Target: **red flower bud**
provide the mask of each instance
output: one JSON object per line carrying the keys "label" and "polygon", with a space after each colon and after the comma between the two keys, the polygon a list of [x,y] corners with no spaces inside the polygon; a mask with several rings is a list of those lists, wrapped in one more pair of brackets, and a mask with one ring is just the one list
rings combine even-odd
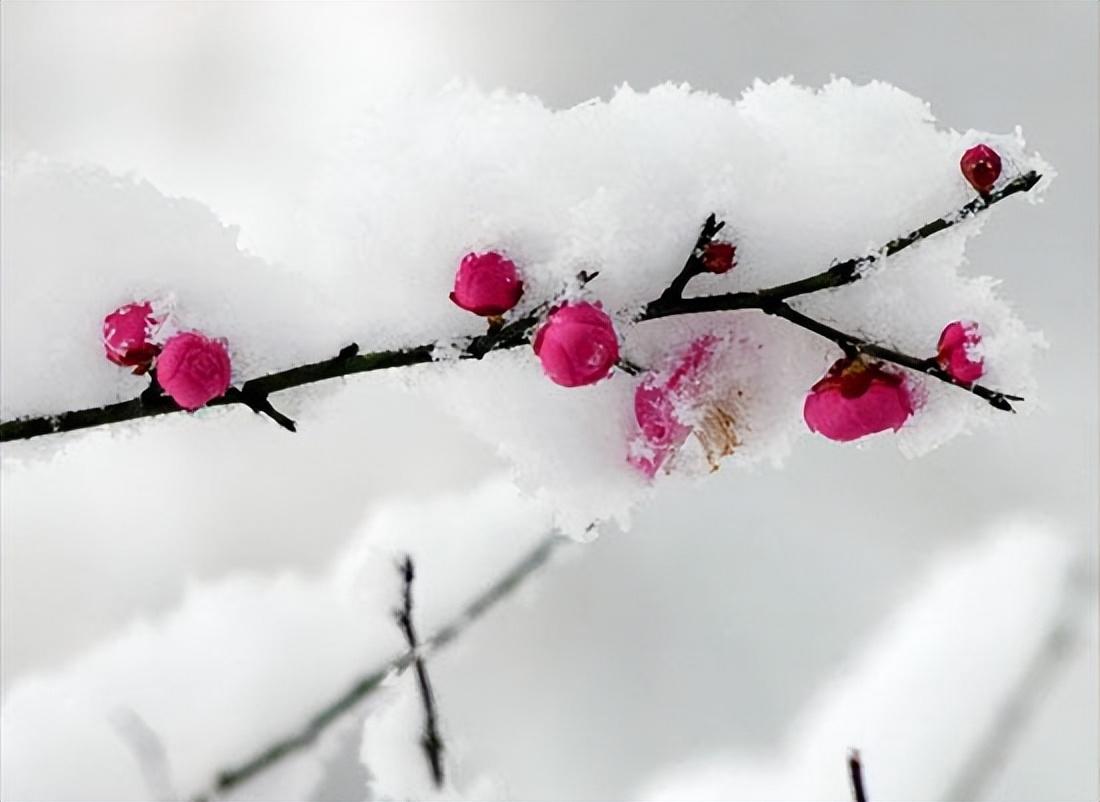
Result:
{"label": "red flower bud", "polygon": [[156,365],[156,379],[165,392],[182,408],[192,411],[225,394],[230,385],[231,369],[230,359],[225,341],[212,339],[197,332],[184,332],[175,335],[167,341]]}
{"label": "red flower bud", "polygon": [[619,357],[618,340],[612,321],[597,303],[569,303],[552,310],[536,334],[533,346],[547,376],[558,385],[573,387],[592,384],[606,377]]}
{"label": "red flower bud", "polygon": [[515,264],[495,251],[482,254],[470,253],[463,258],[455,276],[454,290],[450,294],[450,299],[458,306],[477,315],[488,317],[498,316],[514,307],[522,295],[523,285]]}
{"label": "red flower bud", "polygon": [[1001,174],[1002,165],[1000,156],[991,148],[983,144],[979,144],[967,150],[963,155],[960,162],[960,167],[963,174],[972,187],[980,193],[984,194],[990,191]]}
{"label": "red flower bud", "polygon": [[970,321],[956,321],[949,324],[940,335],[937,351],[937,361],[943,369],[959,382],[972,383],[978,380],[984,373],[984,366],[982,358],[973,354],[981,340],[977,324]]}
{"label": "red flower bud", "polygon": [[736,248],[732,243],[720,241],[711,241],[704,248],[702,257],[704,266],[708,272],[716,274],[723,274],[735,267]]}
{"label": "red flower bud", "polygon": [[120,366],[133,367],[135,373],[144,373],[160,351],[160,346],[150,340],[163,321],[155,316],[150,301],[143,302],[123,305],[105,317],[102,329],[102,337],[107,359]]}

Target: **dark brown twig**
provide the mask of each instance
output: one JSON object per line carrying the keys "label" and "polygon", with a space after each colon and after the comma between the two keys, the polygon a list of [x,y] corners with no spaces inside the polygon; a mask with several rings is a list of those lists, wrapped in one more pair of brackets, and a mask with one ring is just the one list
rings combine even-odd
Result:
{"label": "dark brown twig", "polygon": [[399,566],[403,581],[403,605],[395,611],[395,618],[406,639],[413,661],[424,711],[424,728],[421,744],[428,762],[434,784],[437,789],[442,787],[444,780],[444,773],[442,757],[444,748],[438,729],[438,715],[434,695],[423,657],[420,653],[413,617],[412,587],[415,575],[413,562],[407,554]]}
{"label": "dark brown twig", "polygon": [[853,799],[853,802],[867,802],[862,773],[862,764],[860,752],[856,749],[850,749],[848,757],[848,764],[849,776]]}
{"label": "dark brown twig", "polygon": [[[795,321],[776,302],[828,289],[833,289],[859,280],[871,265],[974,216],[1011,195],[1030,190],[1041,178],[1033,171],[1011,181],[996,192],[975,198],[964,206],[882,246],[872,254],[849,259],[805,279],[758,290],[687,298],[681,296],[689,281],[701,271],[700,252],[723,225],[712,215],[708,218],[684,267],[658,299],[647,304],[637,318],[639,322],[679,315],[751,309],[777,314],[814,332],[824,326],[803,315]],[[349,346],[333,358],[280,371],[245,382],[239,392],[209,402],[208,406],[243,404],[251,407],[246,398],[262,405],[269,395],[291,388],[363,372],[419,365],[433,361],[434,343],[414,347],[361,354],[356,346]],[[168,396],[144,394],[132,400],[109,405],[36,417],[24,417],[0,423],[0,443],[183,411]],[[459,343],[459,359],[480,359],[491,352],[527,345],[541,317],[540,309],[478,336],[466,338]],[[879,348],[881,358],[948,382],[943,372],[930,371],[925,361],[865,343],[864,354]],[[986,400],[998,409],[1008,410],[1010,396],[978,385],[966,386],[949,380]],[[258,411],[271,415],[270,409],[262,408]],[[595,276],[584,275],[581,283]],[[847,340],[856,339],[839,332]],[[839,343],[836,337],[822,334]]]}

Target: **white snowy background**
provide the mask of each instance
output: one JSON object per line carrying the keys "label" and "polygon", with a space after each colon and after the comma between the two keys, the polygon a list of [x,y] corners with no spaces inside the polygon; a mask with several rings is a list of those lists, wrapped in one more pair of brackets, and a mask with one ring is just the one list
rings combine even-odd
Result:
{"label": "white snowy background", "polygon": [[[846,799],[845,749],[863,749],[872,799],[1093,799],[1097,796],[1096,13],[1095,6],[687,5],[87,5],[14,3],[3,6],[3,154],[6,184],[66,162],[148,180],[143,185],[93,172],[47,180],[5,207],[5,229],[4,331],[26,332],[38,314],[46,349],[71,350],[44,297],[58,271],[72,270],[71,294],[92,306],[101,282],[70,264],[87,235],[113,219],[135,275],[177,275],[183,265],[203,263],[177,292],[193,314],[235,324],[243,374],[332,352],[348,339],[346,298],[325,326],[301,316],[327,299],[303,298],[292,276],[270,277],[259,259],[282,261],[315,277],[374,246],[349,237],[356,210],[385,201],[369,174],[317,178],[337,154],[361,154],[375,129],[360,115],[366,106],[408,114],[410,142],[430,143],[431,105],[409,111],[406,99],[459,79],[531,93],[552,109],[674,80],[735,99],[757,76],[821,87],[834,75],[888,81],[926,100],[943,126],[1023,133],[1060,174],[1040,206],[1016,198],[999,206],[967,248],[967,272],[996,276],[1015,313],[1050,342],[1035,364],[1041,407],[908,460],[886,437],[852,448],[804,437],[780,469],[724,470],[704,481],[666,483],[633,513],[630,532],[609,528],[591,544],[561,546],[554,564],[432,661],[456,797]],[[551,529],[563,512],[513,487],[508,460],[397,378],[374,374],[288,399],[289,411],[309,423],[294,437],[243,410],[74,436],[62,445],[5,447],[2,480],[2,750],[4,798],[146,798],[196,792],[221,768],[294,726],[359,675],[402,647],[389,615],[399,590],[387,555],[400,548],[418,557],[419,626],[428,633]],[[240,792],[243,798],[348,799],[425,796],[427,775],[416,742],[419,710],[402,676],[312,753]],[[4,338],[3,403],[79,405],[102,378],[37,373],[17,340]],[[133,748],[133,713],[156,732],[168,756],[167,777],[144,775]],[[378,323],[394,339],[455,331],[468,322],[448,308],[440,320],[395,316]],[[429,228],[402,261],[445,252],[453,232]],[[567,487],[584,511],[625,489]],[[213,284],[246,297],[236,318]],[[7,263],[28,253],[42,263],[33,273]],[[612,185],[599,213],[617,217]],[[321,199],[306,197],[316,184],[339,187]],[[389,248],[397,237],[380,226],[374,233]],[[387,219],[406,227],[401,202]]]}

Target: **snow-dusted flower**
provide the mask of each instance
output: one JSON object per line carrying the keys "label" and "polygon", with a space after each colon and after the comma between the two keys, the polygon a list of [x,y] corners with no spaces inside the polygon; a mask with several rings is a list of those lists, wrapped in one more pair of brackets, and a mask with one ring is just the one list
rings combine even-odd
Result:
{"label": "snow-dusted flower", "polygon": [[834,441],[847,442],[890,429],[896,431],[901,427],[914,411],[913,400],[902,375],[884,369],[881,365],[856,357],[837,360],[821,380],[814,384],[804,403],[804,418],[810,429]]}
{"label": "snow-dusted flower", "polygon": [[611,319],[597,303],[578,302],[564,304],[552,310],[536,334],[533,346],[547,376],[558,385],[573,387],[592,384],[606,377],[619,357],[618,339]]}
{"label": "snow-dusted flower", "polygon": [[135,373],[145,373],[160,350],[160,346],[152,341],[153,336],[163,321],[156,316],[151,301],[123,305],[107,315],[103,321],[102,337],[107,359],[120,366],[133,367]]}
{"label": "snow-dusted flower", "polygon": [[717,339],[707,334],[695,340],[676,358],[669,372],[649,372],[635,390],[634,410],[640,436],[631,445],[628,462],[651,479],[667,460],[685,443],[693,427],[683,420],[687,411],[697,402],[701,387],[701,379],[713,355]]}
{"label": "snow-dusted flower", "polygon": [[987,145],[979,144],[967,150],[963,155],[960,161],[960,166],[962,173],[974,189],[981,193],[989,192],[995,184],[1001,173],[1002,166],[1001,159],[998,153]]}
{"label": "snow-dusted flower", "polygon": [[984,373],[983,360],[973,352],[982,341],[977,324],[970,321],[956,321],[949,324],[941,333],[937,348],[937,360],[941,367],[958,381],[969,383],[977,381]]}
{"label": "snow-dusted flower", "polygon": [[198,332],[183,332],[175,335],[167,341],[156,365],[156,378],[161,387],[181,407],[188,410],[196,410],[212,400],[225,394],[230,385],[231,367],[227,346],[224,340],[211,339]]}
{"label": "snow-dusted flower", "polygon": [[454,287],[450,295],[451,300],[460,307],[477,315],[489,317],[501,315],[515,306],[523,293],[523,283],[513,262],[495,251],[482,254],[470,253],[463,258],[456,273]]}
{"label": "snow-dusted flower", "polygon": [[716,274],[723,274],[732,269],[735,265],[736,248],[732,243],[721,241],[712,241],[705,246],[703,252],[703,263],[707,271]]}

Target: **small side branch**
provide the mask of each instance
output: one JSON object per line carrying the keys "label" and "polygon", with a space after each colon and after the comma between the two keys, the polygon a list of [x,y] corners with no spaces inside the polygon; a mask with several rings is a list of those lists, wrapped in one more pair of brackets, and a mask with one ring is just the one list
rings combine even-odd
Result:
{"label": "small side branch", "polygon": [[718,221],[714,213],[708,216],[702,227],[693,250],[689,255],[681,271],[672,281],[662,294],[659,301],[668,302],[682,298],[683,293],[691,279],[700,274],[707,271],[705,264],[705,250],[717,234],[725,225],[724,221]]}
{"label": "small side branch", "polygon": [[1017,193],[1029,191],[1038,183],[1041,177],[1038,173],[1031,171],[1014,179],[995,192],[978,196],[953,213],[936,219],[907,234],[890,241],[871,254],[846,260],[833,265],[827,270],[811,277],[764,290],[762,294],[778,299],[784,299],[845,285],[859,280],[867,269],[877,262],[894,255],[915,244],[971,218],[995,204]]}
{"label": "small side branch", "polygon": [[782,301],[765,305],[763,312],[780,317],[798,326],[834,342],[848,355],[862,354],[919,372],[965,390],[981,398],[999,411],[1015,412],[1010,401],[1024,401],[1022,397],[993,390],[977,383],[961,382],[945,370],[933,359],[922,359],[879,345],[864,340],[829,326],[794,309]]}
{"label": "small side branch", "polygon": [[852,793],[853,802],[867,802],[862,773],[862,764],[860,752],[856,749],[850,749],[848,757],[848,764],[849,776]]}
{"label": "small side branch", "polygon": [[421,744],[428,762],[434,784],[437,789],[443,787],[444,773],[442,757],[444,749],[438,729],[438,715],[434,695],[423,657],[420,653],[413,617],[412,587],[415,575],[413,562],[407,554],[399,566],[403,581],[403,606],[395,611],[395,618],[406,639],[416,673],[421,699],[424,709],[424,728]]}

